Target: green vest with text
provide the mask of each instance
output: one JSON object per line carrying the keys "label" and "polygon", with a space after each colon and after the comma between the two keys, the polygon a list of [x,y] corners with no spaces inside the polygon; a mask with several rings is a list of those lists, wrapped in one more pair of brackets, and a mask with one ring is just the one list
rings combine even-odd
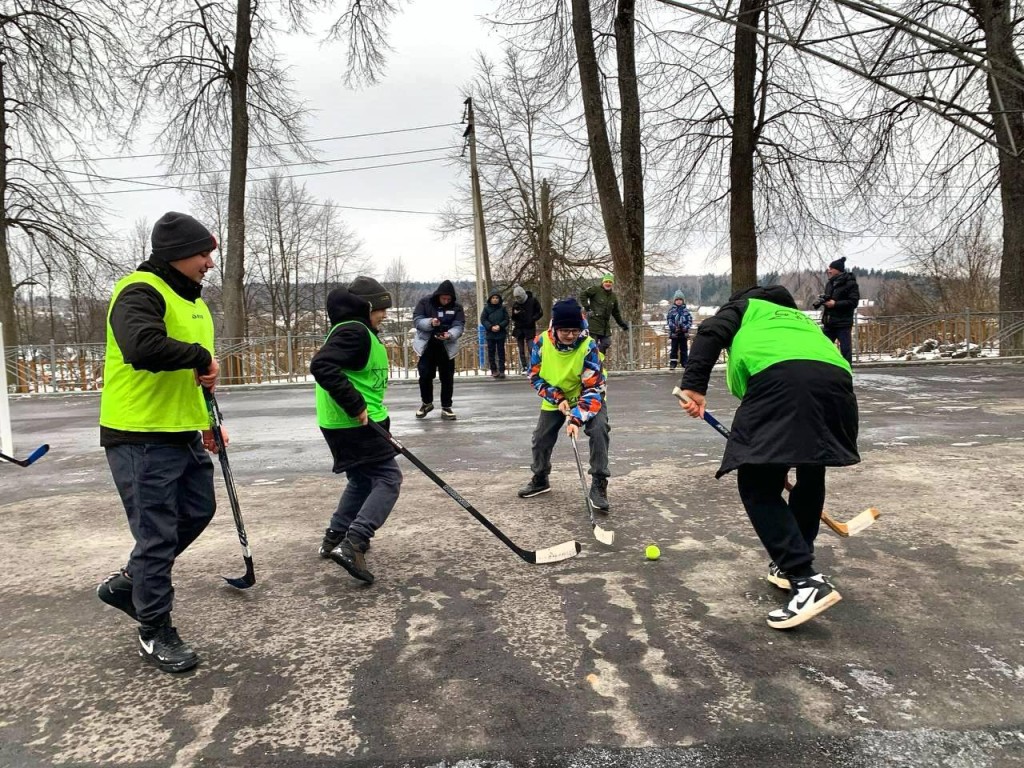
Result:
{"label": "green vest with text", "polygon": [[193,302],[180,296],[158,275],[147,272],[135,272],[117,282],[108,310],[106,329],[106,354],[104,368],[104,383],[101,398],[100,423],[103,427],[132,432],[172,432],[208,429],[210,422],[201,387],[197,385],[194,369],[154,372],[136,369],[126,362],[114,336],[110,321],[110,312],[121,292],[129,286],[142,283],[156,289],[165,303],[163,320],[168,338],[187,343],[198,343],[213,355],[214,331],[210,310],[201,298]]}
{"label": "green vest with text", "polygon": [[[370,338],[370,351],[366,365],[361,370],[346,370],[345,374],[354,387],[362,396],[366,404],[368,418],[375,422],[383,422],[388,416],[388,411],[383,402],[388,382],[389,364],[386,347],[373,332],[360,322],[352,320],[340,323],[332,327],[327,338],[341,325],[356,324],[365,329]],[[315,388],[316,394],[316,407],[318,424],[321,428],[332,429],[343,429],[361,426],[358,418],[349,416],[326,390],[317,384]]]}
{"label": "green vest with text", "polygon": [[726,374],[728,389],[738,398],[744,397],[750,377],[777,363],[792,360],[820,361],[841,367],[852,374],[852,369],[833,344],[804,312],[759,299],[750,299],[739,328],[729,349]]}
{"label": "green vest with text", "polygon": [[[546,331],[541,334],[541,364],[539,372],[540,377],[551,385],[561,390],[571,405],[575,406],[582,392],[582,374],[585,360],[588,354],[591,340],[587,337],[576,348],[566,351],[560,351],[550,339],[549,335]],[[556,411],[558,407],[542,399],[541,410]]]}

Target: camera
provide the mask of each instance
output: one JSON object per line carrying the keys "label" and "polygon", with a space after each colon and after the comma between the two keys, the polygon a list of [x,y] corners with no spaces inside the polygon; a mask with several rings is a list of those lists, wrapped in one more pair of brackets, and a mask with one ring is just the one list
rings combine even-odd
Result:
{"label": "camera", "polygon": [[816,310],[821,308],[828,299],[826,294],[820,294],[815,302],[812,303],[812,309]]}

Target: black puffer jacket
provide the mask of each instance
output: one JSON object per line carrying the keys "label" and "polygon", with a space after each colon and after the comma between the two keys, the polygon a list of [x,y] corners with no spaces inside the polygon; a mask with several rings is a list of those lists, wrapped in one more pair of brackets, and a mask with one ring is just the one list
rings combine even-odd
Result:
{"label": "black puffer jacket", "polygon": [[844,271],[830,278],[825,286],[824,295],[826,300],[833,299],[836,303],[833,308],[823,308],[822,324],[831,328],[843,328],[852,327],[854,314],[860,300],[859,287],[854,274]]}
{"label": "black puffer jacket", "polygon": [[[369,359],[371,344],[370,334],[376,334],[370,326],[369,302],[340,287],[330,292],[326,302],[331,327],[348,320],[359,321],[341,326],[331,333],[311,360],[310,371],[317,383],[351,416],[358,416],[366,407],[365,400],[346,375],[346,371],[358,371],[365,367]],[[333,471],[338,474],[356,465],[383,461],[396,455],[396,449],[368,424],[346,429],[321,429],[334,458]],[[391,420],[386,419],[379,424],[388,431]]]}
{"label": "black puffer jacket", "polygon": [[539,302],[532,292],[526,290],[523,302],[513,302],[511,310],[511,318],[514,324],[513,335],[517,338],[532,339],[537,336],[537,325],[543,314],[543,310]]}
{"label": "black puffer jacket", "polygon": [[[509,314],[503,303],[501,294],[493,291],[489,296],[480,316],[480,323],[485,329],[486,340],[504,341],[507,337],[507,329],[510,321]],[[490,298],[498,297],[498,304],[492,304]],[[499,326],[499,331],[493,331],[492,326]]]}

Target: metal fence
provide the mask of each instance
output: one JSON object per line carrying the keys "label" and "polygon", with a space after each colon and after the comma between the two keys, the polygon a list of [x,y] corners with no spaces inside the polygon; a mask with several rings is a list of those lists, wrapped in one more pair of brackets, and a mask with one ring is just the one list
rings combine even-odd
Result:
{"label": "metal fence", "polygon": [[[979,313],[966,311],[960,314],[877,317],[859,317],[853,333],[855,362],[931,357],[995,356],[1001,354],[1024,354],[1024,311],[1012,313]],[[6,350],[8,384],[11,393],[95,391],[102,388],[105,346],[101,344],[54,344],[23,346]],[[218,340],[217,355],[222,364],[222,384],[266,384],[313,381],[309,373],[309,362],[324,340],[322,334],[295,334],[270,337]],[[610,371],[668,368],[669,340],[660,323],[651,323],[616,332],[606,362]],[[384,334],[392,379],[415,379],[417,356],[413,350],[410,336]],[[457,377],[484,377],[490,374],[480,341],[471,330],[461,340],[456,361]],[[510,338],[506,345],[506,370],[511,375],[520,370],[516,343]]]}

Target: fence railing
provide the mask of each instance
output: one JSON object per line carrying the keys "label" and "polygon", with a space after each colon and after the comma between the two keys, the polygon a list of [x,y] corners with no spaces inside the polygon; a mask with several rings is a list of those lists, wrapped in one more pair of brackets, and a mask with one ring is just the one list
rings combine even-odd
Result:
{"label": "fence railing", "polygon": [[[967,312],[956,314],[859,318],[853,333],[855,362],[928,357],[964,357],[1024,354],[1024,312]],[[102,388],[105,344],[68,345],[51,343],[47,345],[28,345],[6,350],[8,384],[11,393],[94,391]],[[222,384],[268,384],[311,381],[309,362],[324,340],[321,334],[288,334],[271,337],[217,340],[217,356],[222,362]],[[659,323],[651,323],[616,332],[606,360],[609,371],[659,369],[668,368],[669,339]],[[416,356],[409,336],[385,336],[391,379],[416,379]],[[457,376],[467,378],[488,376],[489,371],[475,332],[467,331],[460,341],[456,364]],[[506,371],[511,375],[520,370],[516,342],[510,338],[506,344]]]}

